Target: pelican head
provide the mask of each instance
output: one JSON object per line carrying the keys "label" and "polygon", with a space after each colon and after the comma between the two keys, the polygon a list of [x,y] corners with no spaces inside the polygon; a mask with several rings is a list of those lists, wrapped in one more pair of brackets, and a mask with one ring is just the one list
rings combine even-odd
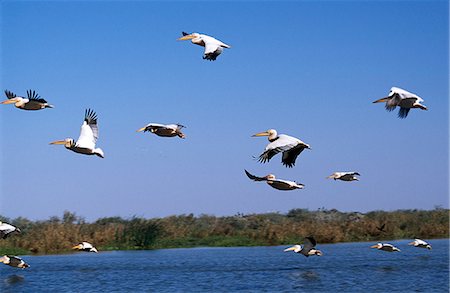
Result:
{"label": "pelican head", "polygon": [[277,131],[273,129],[269,129],[269,130],[263,132],[257,133],[251,136],[253,137],[268,136],[268,139],[271,140],[276,138],[277,136]]}
{"label": "pelican head", "polygon": [[200,38],[200,34],[198,33],[192,33],[190,34],[183,32],[183,37],[178,38],[177,40],[191,40],[194,44],[195,40]]}
{"label": "pelican head", "polygon": [[6,264],[8,264],[10,260],[10,258],[6,255],[4,255],[4,256],[0,258],[0,262]]}
{"label": "pelican head", "polygon": [[19,107],[25,104],[25,103],[29,100],[21,97],[16,97],[9,99],[2,102],[0,103],[2,104],[15,104],[16,107]]}
{"label": "pelican head", "polygon": [[75,143],[73,139],[71,138],[67,138],[63,140],[54,141],[49,143],[49,144],[56,145],[63,145],[67,148],[71,148]]}
{"label": "pelican head", "polygon": [[376,244],[371,246],[370,248],[374,248],[379,249],[383,246],[382,243],[378,243]]}
{"label": "pelican head", "polygon": [[268,180],[275,180],[276,179],[275,175],[271,174],[268,174],[268,175],[264,177]]}
{"label": "pelican head", "polygon": [[293,251],[297,253],[298,252],[302,250],[302,249],[301,245],[297,245],[299,244],[295,245],[291,247],[284,249],[284,252]]}
{"label": "pelican head", "polygon": [[75,249],[79,250],[83,249],[83,245],[81,243],[77,245],[72,247],[72,249],[74,249],[75,251]]}

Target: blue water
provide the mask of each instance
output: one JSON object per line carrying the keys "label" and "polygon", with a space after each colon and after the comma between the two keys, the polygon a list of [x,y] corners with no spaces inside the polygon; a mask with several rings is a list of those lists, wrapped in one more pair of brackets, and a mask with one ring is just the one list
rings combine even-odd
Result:
{"label": "blue water", "polygon": [[368,248],[374,243],[349,243],[320,245],[316,247],[324,252],[322,257],[307,257],[290,252],[283,252],[284,246],[268,247],[168,249],[148,251],[127,251],[105,252],[97,254],[89,253],[79,253],[66,255],[28,256],[21,257],[32,266],[24,271],[4,265],[0,265],[0,291],[5,292],[234,292],[238,291],[251,292],[443,292],[449,292],[449,239],[430,240],[433,250],[420,249],[406,245],[409,240],[393,241],[389,242],[403,250],[398,253],[390,253]]}

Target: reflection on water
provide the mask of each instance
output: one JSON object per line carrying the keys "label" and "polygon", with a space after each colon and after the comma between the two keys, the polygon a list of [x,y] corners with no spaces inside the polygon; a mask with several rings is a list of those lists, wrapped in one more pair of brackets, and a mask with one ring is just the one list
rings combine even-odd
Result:
{"label": "reflection on water", "polygon": [[16,285],[14,284],[20,283],[24,281],[24,277],[19,275],[11,275],[7,277],[4,280],[5,285],[9,286]]}
{"label": "reflection on water", "polygon": [[308,281],[316,281],[320,279],[320,278],[319,274],[313,271],[306,271],[301,274],[302,278],[303,278]]}
{"label": "reflection on water", "polygon": [[384,266],[379,269],[382,271],[387,272],[391,272],[396,270],[397,269],[392,266]]}

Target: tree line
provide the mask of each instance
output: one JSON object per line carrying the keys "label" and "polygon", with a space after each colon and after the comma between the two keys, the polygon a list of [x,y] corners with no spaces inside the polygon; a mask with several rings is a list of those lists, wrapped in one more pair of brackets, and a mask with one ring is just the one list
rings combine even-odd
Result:
{"label": "tree line", "polygon": [[148,219],[137,217],[126,219],[119,217],[105,217],[92,222],[86,222],[84,218],[66,210],[61,218],[55,216],[43,221],[32,221],[22,217],[11,219],[0,216],[0,220],[11,224],[20,228],[22,232],[0,241],[0,254],[59,253],[70,251],[72,246],[82,241],[93,243],[99,251],[114,250],[147,249],[205,246],[250,246],[283,245],[301,243],[305,236],[314,236],[318,243],[354,242],[359,241],[379,241],[391,239],[408,239],[419,238],[428,239],[449,237],[449,210],[438,207],[433,210],[416,210],[374,211],[366,213],[352,212],[341,212],[335,209],[320,209],[313,211],[306,209],[293,209],[286,213],[244,214],[220,217],[205,214],[197,216],[190,214]]}

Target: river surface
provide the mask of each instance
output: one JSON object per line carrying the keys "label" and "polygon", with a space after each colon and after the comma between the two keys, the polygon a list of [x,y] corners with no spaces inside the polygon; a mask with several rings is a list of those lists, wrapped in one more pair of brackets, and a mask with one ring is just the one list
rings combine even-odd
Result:
{"label": "river surface", "polygon": [[323,252],[323,256],[306,257],[292,252],[282,252],[288,246],[260,247],[164,249],[147,251],[121,251],[93,253],[78,253],[62,255],[21,256],[30,266],[26,271],[0,264],[0,292],[7,292],[414,292],[449,292],[449,239],[429,240],[433,250],[417,248],[406,245],[410,240],[390,241],[402,251],[391,253],[369,248],[374,242],[356,243],[326,244],[316,246]]}

